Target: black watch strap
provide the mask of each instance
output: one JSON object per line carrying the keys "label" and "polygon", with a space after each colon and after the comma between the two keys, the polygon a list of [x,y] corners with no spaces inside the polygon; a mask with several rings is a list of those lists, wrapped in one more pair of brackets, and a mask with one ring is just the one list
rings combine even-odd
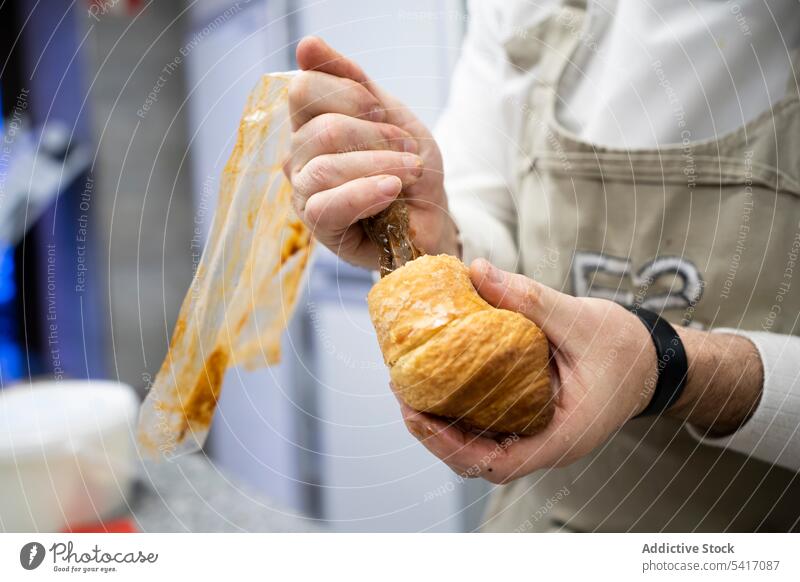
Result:
{"label": "black watch strap", "polygon": [[683,391],[687,380],[688,370],[688,361],[685,349],[682,341],[672,325],[658,315],[640,307],[631,310],[649,330],[657,354],[657,382],[651,399],[648,405],[637,417],[650,416],[661,414],[677,402]]}

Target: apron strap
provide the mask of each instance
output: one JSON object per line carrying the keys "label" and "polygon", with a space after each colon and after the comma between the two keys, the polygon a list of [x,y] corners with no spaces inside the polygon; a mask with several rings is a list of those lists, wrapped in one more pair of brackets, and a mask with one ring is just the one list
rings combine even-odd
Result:
{"label": "apron strap", "polygon": [[531,26],[521,28],[510,38],[504,42],[504,47],[510,62],[521,71],[536,68],[536,81],[534,89],[538,87],[555,88],[566,63],[571,57],[576,44],[580,41],[584,26],[586,0],[562,0],[561,5],[555,8],[549,16]]}

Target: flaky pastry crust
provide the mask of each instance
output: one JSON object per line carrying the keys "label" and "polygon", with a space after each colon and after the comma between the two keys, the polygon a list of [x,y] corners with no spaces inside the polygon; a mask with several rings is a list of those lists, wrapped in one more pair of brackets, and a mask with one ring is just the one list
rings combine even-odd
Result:
{"label": "flaky pastry crust", "polygon": [[532,322],[520,314],[491,306],[479,296],[471,282],[467,267],[457,258],[447,255],[425,255],[409,263],[383,278],[373,287],[368,296],[369,310],[392,381],[400,397],[414,409],[457,420],[471,427],[505,433],[534,434],[547,425],[553,414],[552,393],[549,374],[549,345],[543,332]]}

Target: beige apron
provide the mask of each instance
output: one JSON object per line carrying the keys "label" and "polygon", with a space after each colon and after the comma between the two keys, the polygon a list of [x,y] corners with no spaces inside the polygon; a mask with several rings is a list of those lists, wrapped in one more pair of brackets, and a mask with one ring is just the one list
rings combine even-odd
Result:
{"label": "beige apron", "polygon": [[[523,109],[526,119],[519,187],[519,243],[523,273],[571,294],[604,297],[628,305],[639,303],[676,323],[706,327],[731,327],[797,335],[800,291],[786,287],[787,257],[800,230],[800,102],[793,75],[788,95],[771,109],[738,130],[714,140],[694,142],[687,127],[684,143],[659,149],[629,151],[587,144],[558,125],[555,110],[558,96],[580,72],[566,64],[581,43],[585,11],[578,2],[568,2],[547,19],[505,45],[510,61],[522,69],[536,65],[539,74]],[[800,481],[793,472],[735,453],[700,445],[675,420],[634,420],[592,455],[566,468],[540,471],[496,490],[488,507],[483,529],[487,531],[783,531],[800,528]],[[664,112],[681,122],[680,110]]]}

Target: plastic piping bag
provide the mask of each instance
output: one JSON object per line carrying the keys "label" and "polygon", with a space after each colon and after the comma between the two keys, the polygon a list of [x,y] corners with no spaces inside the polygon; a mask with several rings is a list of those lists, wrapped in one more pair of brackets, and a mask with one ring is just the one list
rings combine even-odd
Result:
{"label": "plastic piping bag", "polygon": [[250,94],[240,122],[236,144],[224,170],[211,234],[189,290],[183,302],[167,355],[141,408],[138,432],[140,448],[149,457],[168,457],[197,450],[204,444],[219,397],[227,367],[241,365],[249,369],[277,363],[280,358],[280,339],[297,301],[298,290],[312,250],[310,231],[298,220],[291,207],[292,187],[283,175],[281,166],[288,153],[291,130],[288,111],[288,85],[293,73],[265,74]]}

